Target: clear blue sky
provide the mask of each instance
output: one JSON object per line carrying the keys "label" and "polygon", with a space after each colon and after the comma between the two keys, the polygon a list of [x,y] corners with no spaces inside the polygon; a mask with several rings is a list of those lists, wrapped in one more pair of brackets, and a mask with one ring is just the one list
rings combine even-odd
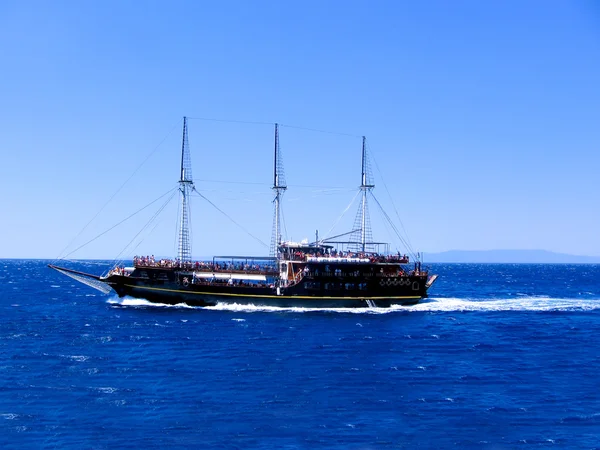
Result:
{"label": "clear blue sky", "polygon": [[[426,253],[454,249],[539,249],[600,256],[600,5],[593,1],[340,1],[102,2],[6,0],[0,3],[0,180],[0,257],[56,257],[148,155],[153,154],[126,186],[72,245],[74,249],[176,185],[182,116],[272,122],[366,136],[377,164],[375,194],[394,217],[385,182],[414,247]],[[272,127],[190,120],[190,144],[197,188],[262,241],[269,243],[271,228]],[[298,240],[326,232],[350,202],[360,181],[360,138],[281,128],[281,142],[289,188],[284,198],[287,237]],[[207,203],[196,198],[193,205],[194,255],[267,253],[266,249],[226,220]],[[158,203],[134,219],[72,255],[79,258],[115,258],[157,208]],[[174,255],[177,204],[172,202],[134,253]],[[372,205],[374,232],[383,240],[390,238]],[[341,222],[354,220],[354,206]]]}

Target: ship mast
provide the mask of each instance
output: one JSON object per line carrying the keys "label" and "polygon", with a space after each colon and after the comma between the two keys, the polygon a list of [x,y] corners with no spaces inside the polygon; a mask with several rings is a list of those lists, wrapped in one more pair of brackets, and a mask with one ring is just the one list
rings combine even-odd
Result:
{"label": "ship mast", "polygon": [[270,256],[277,258],[279,245],[281,244],[281,217],[280,208],[281,198],[287,188],[285,178],[283,167],[283,163],[279,146],[279,140],[278,125],[276,122],[275,127],[275,137],[274,160],[274,180],[272,189],[275,191],[273,229],[270,250]]}
{"label": "ship mast", "polygon": [[362,159],[361,182],[360,189],[362,193],[361,203],[355,220],[354,230],[358,230],[360,234],[356,237],[357,245],[356,243],[357,250],[363,252],[367,251],[367,246],[372,242],[372,233],[368,209],[367,194],[376,186],[372,183],[368,163],[366,149],[366,137],[362,135]]}
{"label": "ship mast", "polygon": [[190,195],[194,187],[191,166],[191,158],[188,141],[187,118],[183,117],[183,133],[182,142],[181,165],[179,188],[181,195],[181,206],[179,222],[178,245],[178,260],[181,262],[191,262],[191,242],[189,225],[190,217],[189,203]]}

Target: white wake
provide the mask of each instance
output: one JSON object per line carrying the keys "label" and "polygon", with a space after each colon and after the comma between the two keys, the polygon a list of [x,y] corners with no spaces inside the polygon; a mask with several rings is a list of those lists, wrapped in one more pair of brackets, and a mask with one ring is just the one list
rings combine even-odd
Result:
{"label": "white wake", "polygon": [[600,299],[565,299],[542,297],[530,297],[503,299],[471,299],[449,298],[429,298],[422,300],[419,304],[411,306],[393,306],[389,308],[324,308],[280,307],[242,304],[224,304],[220,303],[211,307],[192,307],[185,304],[171,305],[150,302],[145,300],[126,297],[121,299],[115,296],[108,300],[109,304],[132,307],[184,308],[189,309],[240,312],[289,312],[299,313],[314,312],[326,312],[364,314],[378,314],[426,312],[509,311],[588,311],[600,309]]}
{"label": "white wake", "polygon": [[523,297],[521,298],[497,299],[471,299],[449,298],[428,298],[410,308],[414,311],[528,311],[586,311],[600,309],[600,299],[565,299],[545,297]]}

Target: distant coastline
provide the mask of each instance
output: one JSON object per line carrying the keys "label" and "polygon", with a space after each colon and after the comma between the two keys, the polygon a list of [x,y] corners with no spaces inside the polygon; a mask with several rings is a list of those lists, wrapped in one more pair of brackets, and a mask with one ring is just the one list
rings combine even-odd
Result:
{"label": "distant coastline", "polygon": [[475,250],[471,251],[463,250],[453,250],[449,251],[436,253],[423,253],[423,262],[458,263],[553,263],[580,264],[584,263],[593,264],[600,263],[600,256],[587,256],[559,253],[543,250]]}

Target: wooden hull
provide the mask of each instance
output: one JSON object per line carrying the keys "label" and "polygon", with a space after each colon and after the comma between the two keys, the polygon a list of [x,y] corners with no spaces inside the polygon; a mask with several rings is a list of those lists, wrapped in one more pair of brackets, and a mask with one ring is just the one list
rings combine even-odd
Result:
{"label": "wooden hull", "polygon": [[306,276],[295,284],[277,287],[273,284],[259,284],[198,281],[194,283],[189,282],[194,279],[192,272],[165,268],[145,268],[140,272],[143,276],[113,274],[107,277],[101,277],[55,266],[49,266],[93,287],[108,291],[108,286],[121,297],[126,296],[143,299],[156,303],[173,305],[184,304],[191,306],[215,306],[219,304],[231,304],[280,307],[327,308],[350,308],[389,307],[393,305],[414,305],[427,295],[427,290],[433,280],[425,274],[421,275],[414,274],[391,277],[375,274],[365,277],[338,277],[334,275],[320,276]]}
{"label": "wooden hull", "polygon": [[287,307],[324,308],[388,307],[392,305],[413,305],[427,295],[426,276],[409,276],[393,280],[388,278],[374,279],[364,290],[350,289],[349,283],[329,282],[315,290],[313,281],[304,281],[286,288],[247,286],[233,286],[225,284],[187,284],[181,280],[190,274],[176,273],[176,279],[160,281],[121,276],[112,276],[105,280],[120,297],[128,296],[164,304],[177,304],[184,303],[190,306],[214,306],[218,304],[234,304],[264,306]]}

